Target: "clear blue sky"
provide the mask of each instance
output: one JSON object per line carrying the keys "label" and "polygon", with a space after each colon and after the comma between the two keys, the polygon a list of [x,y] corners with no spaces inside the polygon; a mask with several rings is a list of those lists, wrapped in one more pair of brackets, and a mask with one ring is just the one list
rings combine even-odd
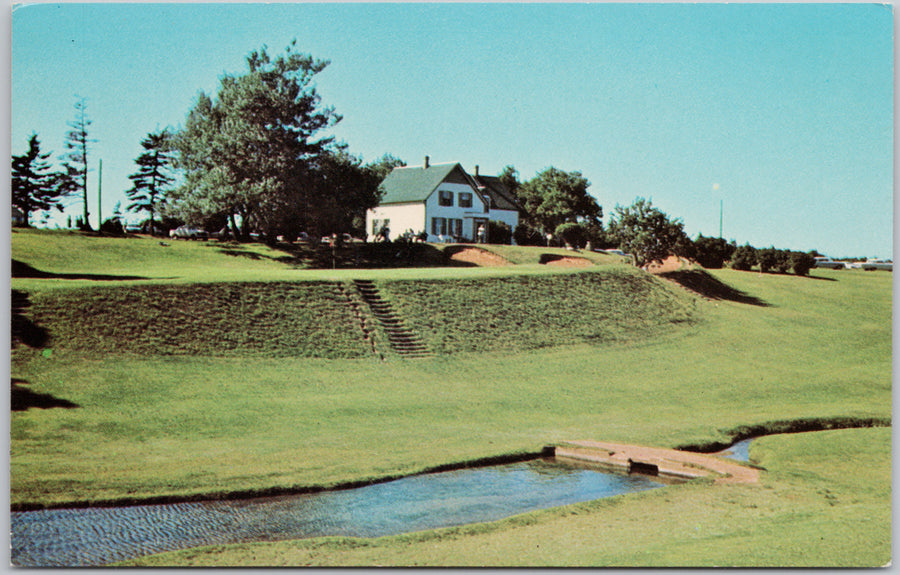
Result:
{"label": "clear blue sky", "polygon": [[[684,223],[689,234],[718,235],[720,200],[724,205],[724,236],[741,244],[821,251],[833,256],[893,256],[893,14],[891,5],[861,4],[109,4],[63,4],[18,5],[12,14],[11,153],[23,153],[32,130],[58,157],[77,96],[86,97],[94,136],[93,161],[103,159],[103,213],[106,218],[129,186],[142,138],[149,132],[182,125],[200,90],[215,94],[221,75],[245,71],[245,55],[264,45],[277,54],[296,37],[300,50],[332,62],[315,80],[323,101],[345,117],[333,133],[368,162],[388,152],[415,166],[428,154],[434,163],[456,161],[491,175],[512,163],[526,180],[548,166],[583,172],[608,221],[616,204],[627,205],[641,195]],[[91,175],[90,200],[96,202],[96,169]],[[80,214],[80,203],[73,202],[69,212]]]}

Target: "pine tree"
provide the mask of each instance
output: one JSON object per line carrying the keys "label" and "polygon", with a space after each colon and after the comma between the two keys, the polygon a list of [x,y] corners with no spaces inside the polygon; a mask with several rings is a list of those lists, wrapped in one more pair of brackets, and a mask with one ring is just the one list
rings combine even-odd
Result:
{"label": "pine tree", "polygon": [[63,156],[65,172],[65,186],[69,193],[81,192],[83,199],[83,227],[90,230],[87,188],[88,174],[88,144],[96,141],[88,137],[88,128],[92,123],[86,116],[86,99],[82,98],[75,105],[76,119],[68,123],[70,130],[66,135],[65,146],[68,152]]}
{"label": "pine tree", "polygon": [[30,214],[37,210],[48,210],[54,207],[63,212],[62,200],[67,192],[66,186],[61,186],[61,174],[57,172],[51,172],[51,164],[47,161],[51,153],[41,153],[37,134],[32,134],[29,140],[29,148],[27,152],[18,156],[12,156],[11,179],[12,205],[24,212],[26,225],[30,225]]}
{"label": "pine tree", "polygon": [[155,215],[159,210],[159,206],[174,179],[169,175],[174,157],[171,146],[171,135],[166,129],[161,132],[149,134],[140,142],[145,151],[134,161],[139,167],[138,171],[128,177],[133,181],[133,187],[125,192],[132,203],[126,207],[130,211],[141,212],[148,212],[150,217],[150,230],[153,234]]}

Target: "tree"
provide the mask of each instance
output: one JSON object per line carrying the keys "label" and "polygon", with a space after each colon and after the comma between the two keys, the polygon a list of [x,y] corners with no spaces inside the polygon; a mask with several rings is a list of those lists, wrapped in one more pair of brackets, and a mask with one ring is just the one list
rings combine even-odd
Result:
{"label": "tree", "polygon": [[760,271],[763,273],[767,273],[777,265],[778,259],[776,251],[774,247],[757,250],[757,260],[760,267]]}
{"label": "tree", "polygon": [[696,250],[696,258],[698,263],[705,268],[710,269],[719,269],[723,267],[725,261],[730,260],[736,248],[735,243],[729,243],[721,238],[705,237],[700,233],[694,243]]}
{"label": "tree", "polygon": [[793,273],[800,276],[807,276],[815,264],[815,257],[811,253],[797,252],[790,252],[790,262]]}
{"label": "tree", "polygon": [[394,168],[407,166],[406,162],[390,154],[385,154],[377,160],[367,165],[367,169],[373,172],[379,179],[379,183],[385,179],[391,172]]}
{"label": "tree", "polygon": [[748,244],[737,248],[731,258],[731,265],[733,269],[743,271],[749,271],[753,266],[757,264],[757,250]]}
{"label": "tree", "polygon": [[401,160],[386,155],[373,164],[363,165],[361,159],[348,153],[341,148],[321,154],[312,166],[310,174],[311,184],[308,194],[311,198],[315,209],[310,210],[301,224],[304,229],[316,235],[348,232],[352,234],[365,236],[366,211],[378,204],[381,194],[379,187],[382,180]]}
{"label": "tree", "polygon": [[92,123],[88,118],[86,112],[86,98],[80,98],[75,105],[76,115],[73,121],[67,122],[70,129],[66,134],[65,145],[67,152],[62,158],[64,162],[65,176],[62,182],[66,194],[73,194],[80,191],[83,199],[83,229],[90,230],[88,200],[88,158],[89,144],[97,141],[88,137],[88,128]]}
{"label": "tree", "polygon": [[511,165],[507,165],[501,172],[498,177],[500,181],[512,194],[514,198],[518,198],[521,183],[518,177],[518,171]]}
{"label": "tree", "polygon": [[285,210],[297,209],[307,223],[317,214],[311,170],[317,158],[334,142],[332,137],[315,138],[320,131],[336,124],[341,118],[331,107],[320,108],[320,97],[312,83],[313,78],[330,63],[293,51],[295,40],[282,55],[272,59],[264,48],[247,56],[248,72],[238,76],[229,74],[223,77],[215,101],[202,92],[175,140],[178,156],[177,165],[184,171],[185,183],[172,194],[177,201],[179,210],[189,221],[197,221],[214,214],[225,214],[244,239],[253,225],[260,228],[271,228]]}
{"label": "tree", "polygon": [[124,193],[133,202],[126,207],[130,211],[149,213],[150,230],[152,234],[155,224],[155,216],[159,211],[159,206],[174,179],[170,174],[174,158],[174,154],[171,147],[171,136],[167,129],[160,132],[148,134],[141,142],[144,152],[135,161],[139,168],[137,172],[128,176],[133,181],[133,187]]}
{"label": "tree", "polygon": [[[540,228],[544,234],[553,233],[560,224],[568,222],[583,223],[587,226],[599,224],[602,217],[602,210],[595,198],[587,193],[587,189],[591,184],[579,171],[567,172],[550,167],[519,187],[516,193],[526,212],[525,221],[531,226]],[[508,174],[507,179],[513,174]]]}
{"label": "tree", "polygon": [[580,224],[572,222],[568,222],[558,225],[553,234],[562,239],[566,245],[578,249],[582,248],[588,240],[588,236],[586,228]]}
{"label": "tree", "polygon": [[547,241],[545,237],[540,231],[535,229],[526,223],[522,222],[517,225],[513,232],[513,238],[516,244],[522,246],[547,246]]}
{"label": "tree", "polygon": [[652,206],[652,202],[638,197],[631,207],[622,207],[617,205],[608,232],[618,240],[619,248],[634,255],[636,265],[642,267],[654,261],[661,262],[670,255],[683,255],[679,250],[679,246],[683,246],[687,237],[683,229],[683,223],[677,219],[670,220],[665,213]]}
{"label": "tree", "polygon": [[12,156],[11,165],[11,189],[12,205],[23,211],[26,226],[30,226],[30,213],[39,210],[49,210],[53,208],[63,211],[62,199],[67,195],[67,189],[61,182],[62,175],[58,172],[51,171],[51,166],[47,161],[51,153],[41,153],[37,134],[32,134],[28,143],[28,151],[18,156]]}

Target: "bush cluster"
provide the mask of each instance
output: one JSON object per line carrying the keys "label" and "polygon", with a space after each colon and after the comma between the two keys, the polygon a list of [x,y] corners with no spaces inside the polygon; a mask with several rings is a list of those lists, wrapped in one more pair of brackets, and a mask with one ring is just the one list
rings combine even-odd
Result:
{"label": "bush cluster", "polygon": [[815,264],[814,256],[803,252],[777,249],[773,247],[758,249],[748,244],[736,249],[731,259],[731,268],[747,272],[757,265],[762,273],[786,273],[791,270],[795,275],[806,276]]}

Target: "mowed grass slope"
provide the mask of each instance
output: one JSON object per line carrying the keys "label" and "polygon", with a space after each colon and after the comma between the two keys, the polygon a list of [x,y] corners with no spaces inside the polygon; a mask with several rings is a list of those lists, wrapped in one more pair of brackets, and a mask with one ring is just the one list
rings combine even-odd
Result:
{"label": "mowed grass slope", "polygon": [[279,282],[257,283],[211,283],[78,288],[41,292],[33,296],[29,315],[35,323],[48,331],[50,338],[46,345],[56,353],[62,352],[98,358],[111,354],[126,354],[142,356],[173,355],[242,356],[362,357],[373,352],[366,345],[363,332],[350,304],[350,298],[342,284],[333,282]]}
{"label": "mowed grass slope", "polygon": [[601,272],[550,276],[520,276],[488,280],[454,279],[408,282],[381,282],[382,293],[437,352],[446,353],[503,350],[524,350],[577,343],[605,343],[646,338],[671,331],[673,326],[698,320],[695,310],[696,301],[688,295],[641,271],[624,266],[607,268]]}
{"label": "mowed grass slope", "polygon": [[[710,275],[762,305],[695,297],[676,286],[660,287],[648,296],[672,303],[656,328],[611,340],[573,338],[589,323],[578,319],[563,340],[577,343],[532,349],[513,347],[478,353],[447,353],[428,360],[386,361],[275,356],[269,353],[159,355],[55,348],[52,354],[16,353],[12,366],[13,396],[31,406],[11,415],[10,497],[14,506],[211,495],[340,484],[417,472],[434,466],[511,453],[531,452],[557,440],[596,439],[673,447],[727,440],[741,427],[793,420],[874,418],[891,421],[891,274],[816,271],[811,279],[720,270]],[[865,506],[882,506],[883,494],[854,509],[830,506],[823,490],[849,492],[854,484],[814,470],[804,477],[802,466],[794,470],[808,483],[802,490],[772,491],[702,491],[706,486],[681,486],[659,494],[684,493],[680,513],[659,515],[659,506],[615,524],[620,542],[661,540],[660,550],[641,555],[623,551],[614,564],[670,564],[678,545],[696,544],[693,564],[710,564],[736,548],[747,564],[811,564],[791,547],[808,545],[819,527],[832,525],[831,547],[811,547],[824,566],[856,556],[879,563],[890,518]],[[521,522],[502,523],[495,539],[459,537],[459,543],[429,553],[428,544],[412,546],[406,556],[375,542],[366,555],[346,554],[328,541],[311,542],[314,556],[294,555],[288,562],[347,565],[361,558],[369,564],[443,564],[442,552],[498,564],[589,564],[610,556],[595,551],[609,535],[605,503],[585,506],[583,521],[562,510],[530,539],[519,538]],[[492,281],[537,274],[541,280],[591,282],[623,273],[641,277],[641,271],[622,272],[615,266],[591,272],[549,272],[522,264],[515,275],[465,268],[407,272],[415,285],[426,279],[455,292],[477,272]],[[857,459],[852,445],[836,450],[806,445],[808,452],[881,470],[890,436],[884,433],[868,436],[872,446]],[[546,546],[547,556],[517,544],[570,532],[577,538]],[[715,538],[739,527],[722,527],[730,513],[741,509],[749,523],[738,531],[747,539]],[[374,278],[394,299],[393,282],[407,270],[378,271]],[[454,328],[458,342],[472,341],[480,315]],[[57,289],[38,288],[29,292],[34,306]],[[767,541],[774,547],[752,557],[745,549]],[[483,315],[506,323],[521,312]],[[341,549],[371,547],[367,542],[337,542]],[[670,321],[682,306],[690,321]],[[785,502],[778,513],[760,514],[778,501]],[[223,555],[225,564],[238,564],[244,557]],[[484,307],[492,300],[493,287],[485,285]],[[475,551],[493,544],[493,559]],[[427,322],[416,320],[412,327],[427,331]],[[627,307],[645,298],[622,298]],[[552,553],[573,545],[572,554]]]}

